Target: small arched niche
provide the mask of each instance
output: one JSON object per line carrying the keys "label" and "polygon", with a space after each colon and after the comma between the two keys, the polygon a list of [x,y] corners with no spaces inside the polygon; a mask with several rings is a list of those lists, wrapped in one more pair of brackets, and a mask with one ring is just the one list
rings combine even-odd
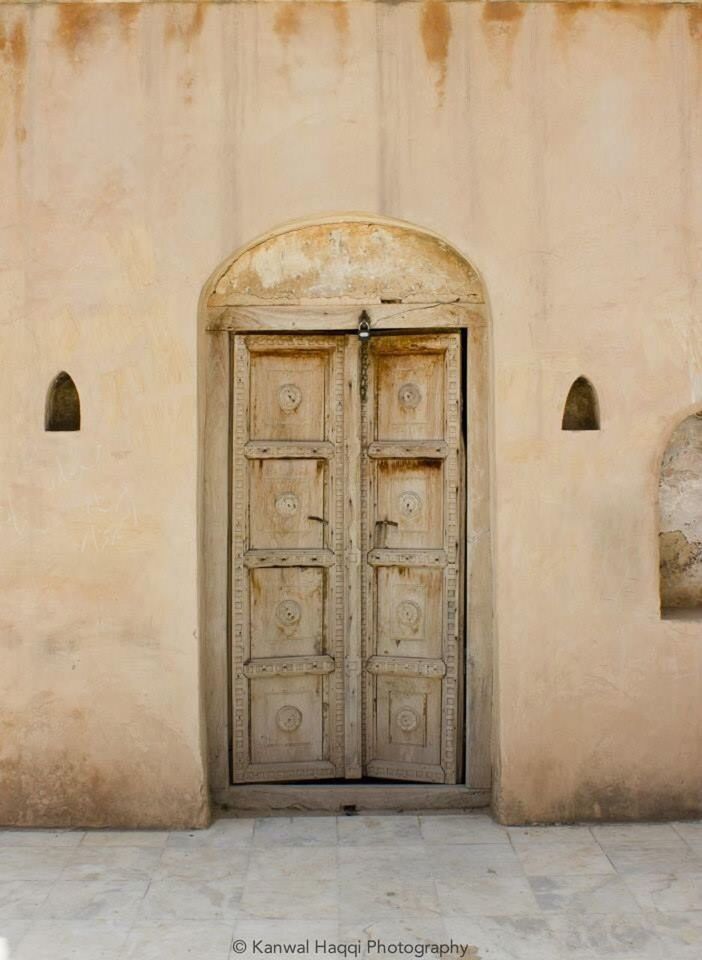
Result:
{"label": "small arched niche", "polygon": [[55,377],[50,386],[47,395],[45,409],[45,430],[51,432],[62,432],[79,431],[81,423],[80,400],[77,388],[71,376],[63,370]]}
{"label": "small arched niche", "polygon": [[702,410],[685,418],[673,431],[662,459],[659,478],[659,557],[661,614],[664,618],[685,616],[686,612],[702,613]]}
{"label": "small arched niche", "polygon": [[562,431],[595,431],[600,429],[599,405],[596,391],[592,383],[585,376],[580,376],[572,384],[566,399],[562,420]]}

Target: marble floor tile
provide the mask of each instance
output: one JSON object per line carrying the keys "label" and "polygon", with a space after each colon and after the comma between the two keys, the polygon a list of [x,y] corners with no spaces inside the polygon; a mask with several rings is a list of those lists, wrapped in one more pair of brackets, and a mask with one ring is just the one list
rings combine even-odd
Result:
{"label": "marble floor tile", "polygon": [[509,843],[509,836],[506,828],[499,825],[486,815],[477,814],[475,815],[431,816],[424,816],[420,818],[420,829],[422,837],[427,843],[460,844]]}
{"label": "marble floor tile", "polygon": [[665,914],[661,913],[649,914],[648,921],[651,928],[659,940],[661,960],[699,960],[702,955],[702,914],[698,911],[686,913]]}
{"label": "marble floor tile", "polygon": [[484,876],[449,880],[445,879],[435,881],[440,909],[443,915],[456,917],[471,916],[502,916],[540,914],[536,899],[527,879],[523,877],[505,876]]}
{"label": "marble floor tile", "polygon": [[180,877],[195,882],[227,877],[238,880],[243,886],[250,860],[249,847],[234,846],[230,849],[218,846],[200,848],[190,847],[165,849],[152,875],[154,880],[162,880],[171,877]]}
{"label": "marble floor tile", "polygon": [[418,817],[414,816],[379,815],[377,816],[354,816],[337,818],[338,843],[343,846],[386,845],[419,844],[423,841],[420,834]]}
{"label": "marble floor tile", "polygon": [[255,848],[252,853],[241,902],[242,911],[254,918],[285,919],[337,920],[337,865],[335,852],[322,847],[288,847],[277,849]]}
{"label": "marble floor tile", "polygon": [[23,880],[15,880],[11,881],[0,881],[0,928],[3,922],[23,921],[32,919],[45,901],[54,885],[55,881]]}
{"label": "marble floor tile", "polygon": [[172,877],[161,880],[152,880],[140,905],[138,919],[142,921],[158,923],[191,920],[216,920],[229,923],[233,926],[237,916],[242,895],[242,884],[228,877],[194,882],[190,879],[179,877]]}
{"label": "marble floor tile", "polygon": [[32,924],[31,919],[20,920],[0,919],[0,960],[14,960],[18,946],[23,937],[26,935]]}
{"label": "marble floor tile", "polygon": [[639,910],[639,904],[626,883],[616,873],[595,875],[581,874],[561,876],[534,876],[529,878],[530,885],[541,910],[545,912],[589,914],[619,914],[634,913]]}
{"label": "marble floor tile", "polygon": [[336,817],[321,817],[260,818],[256,820],[253,841],[254,847],[307,846],[320,846],[335,847],[337,842]]}
{"label": "marble floor tile", "polygon": [[590,842],[593,838],[589,825],[576,824],[572,825],[535,826],[521,827],[508,827],[507,832],[512,842],[515,846],[542,842],[579,843]]}
{"label": "marble floor tile", "polygon": [[548,915],[546,919],[549,927],[561,946],[561,957],[572,960],[663,960],[660,951],[660,940],[652,926],[643,915],[637,913],[614,915]]}
{"label": "marble floor tile", "polygon": [[702,872],[698,874],[651,874],[631,873],[626,876],[625,882],[643,911],[660,911],[664,913],[683,913],[691,911],[702,911]]}
{"label": "marble floor tile", "polygon": [[[208,830],[173,833],[155,831],[0,831],[0,936],[10,941],[11,960],[220,960],[260,956],[249,941],[264,939],[290,944],[314,937],[335,944],[361,942],[363,960],[388,960],[389,955],[367,949],[368,940],[426,945],[455,940],[473,951],[452,960],[702,960],[702,834],[697,823],[501,828],[483,814],[432,815],[413,816],[305,817],[220,820]],[[246,942],[241,954],[230,953],[230,938],[237,935]],[[339,960],[337,950],[316,953]]]}
{"label": "marble floor tile", "polygon": [[229,922],[211,921],[204,921],[149,923],[139,922],[131,930],[123,950],[120,954],[120,960],[229,960],[232,940],[232,926]]}
{"label": "marble floor tile", "polygon": [[119,960],[128,936],[131,924],[117,924],[107,921],[96,921],[92,923],[68,923],[60,921],[49,921],[31,927],[17,946],[10,960]]}
{"label": "marble floor tile", "polygon": [[675,822],[671,825],[675,831],[681,838],[687,842],[694,842],[702,844],[702,820],[697,820],[693,821],[685,821]]}
{"label": "marble floor tile", "polygon": [[534,915],[521,916],[500,916],[448,917],[444,920],[448,938],[471,949],[462,960],[514,960],[567,960],[563,954],[561,945],[542,917]]}
{"label": "marble floor tile", "polygon": [[170,833],[169,831],[147,830],[138,830],[126,831],[105,829],[107,830],[90,830],[85,832],[82,842],[82,846],[139,846],[160,848],[165,846]]}
{"label": "marble floor tile", "polygon": [[56,830],[21,828],[0,830],[0,848],[19,846],[34,846],[43,848],[50,847],[73,847],[78,845],[84,837],[84,831],[78,830]]}
{"label": "marble floor tile", "polygon": [[614,869],[601,847],[591,838],[577,843],[555,841],[532,844],[516,845],[516,853],[527,875],[534,876],[556,875],[560,876],[573,875],[608,874],[614,873]]}
{"label": "marble floor tile", "polygon": [[426,857],[429,868],[436,879],[459,877],[502,876],[524,876],[524,870],[521,861],[510,844],[492,844],[446,845],[428,844]]}
{"label": "marble floor tile", "polygon": [[82,844],[70,853],[61,877],[64,880],[108,880],[115,881],[150,880],[161,858],[163,851],[159,848],[130,846],[98,847],[83,846]]}
{"label": "marble floor tile", "polygon": [[384,847],[381,855],[367,847],[339,847],[338,853],[339,917],[342,924],[366,923],[401,914],[426,915],[439,915],[439,908],[435,885],[422,848],[410,847],[405,849]]}
{"label": "marble floor tile", "polygon": [[230,846],[249,845],[253,838],[255,822],[253,818],[225,818],[215,821],[209,828],[192,831],[174,831],[169,834],[166,843],[167,847],[181,847]]}
{"label": "marble floor tile", "polygon": [[11,846],[0,848],[0,881],[24,880],[47,881],[58,879],[70,858],[74,848],[60,846],[43,848],[35,846]]}
{"label": "marble floor tile", "polygon": [[702,873],[702,849],[699,853],[688,846],[678,849],[631,845],[607,847],[607,856],[617,871],[622,874],[634,873],[663,874]]}
{"label": "marble floor tile", "polygon": [[648,823],[627,823],[625,824],[613,824],[593,825],[591,829],[595,838],[605,849],[630,845],[653,847],[665,847],[677,849],[681,849],[684,843],[680,836],[670,824]]}
{"label": "marble floor tile", "polygon": [[108,880],[65,880],[61,879],[53,885],[48,897],[40,909],[42,919],[62,920],[68,923],[86,923],[105,920],[126,922],[135,918],[137,910],[146,893],[149,884],[147,880],[118,881]]}

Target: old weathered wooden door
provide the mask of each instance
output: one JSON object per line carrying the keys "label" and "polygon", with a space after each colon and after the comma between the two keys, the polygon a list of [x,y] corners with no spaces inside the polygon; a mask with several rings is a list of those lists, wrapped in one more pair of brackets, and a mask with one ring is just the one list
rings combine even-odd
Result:
{"label": "old weathered wooden door", "polygon": [[362,345],[355,336],[255,335],[233,337],[232,508],[232,639],[233,779],[237,782],[373,777],[443,783],[455,783],[461,718],[461,581],[462,467],[460,334],[377,337]]}
{"label": "old weathered wooden door", "polygon": [[433,336],[388,336],[370,340],[363,377],[363,423],[364,574],[362,607],[365,617],[365,768],[372,777],[455,783],[460,699],[459,674],[461,661],[458,640],[461,591],[459,585],[460,548],[461,446],[460,335],[450,334]]}

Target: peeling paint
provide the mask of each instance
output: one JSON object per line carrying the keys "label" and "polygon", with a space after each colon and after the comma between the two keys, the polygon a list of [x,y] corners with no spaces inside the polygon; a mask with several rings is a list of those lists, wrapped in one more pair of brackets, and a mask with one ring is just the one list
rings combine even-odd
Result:
{"label": "peeling paint", "polygon": [[661,608],[685,607],[690,608],[702,607],[702,510],[700,506],[702,491],[702,415],[695,414],[684,419],[673,432],[662,460],[659,487],[659,504],[661,528],[659,537]]}
{"label": "peeling paint", "polygon": [[448,246],[430,235],[391,225],[350,222],[345,223],[303,226],[289,233],[276,236],[246,251],[233,262],[218,282],[210,302],[213,306],[219,301],[244,304],[267,303],[292,303],[311,299],[328,299],[358,303],[379,303],[381,299],[405,302],[467,301],[482,302],[484,298],[480,281],[470,265]]}
{"label": "peeling paint", "polygon": [[448,4],[439,0],[428,0],[423,4],[421,18],[421,32],[424,49],[427,60],[436,72],[436,87],[440,104],[443,103],[447,73],[447,67],[449,44],[451,33],[451,21]]}

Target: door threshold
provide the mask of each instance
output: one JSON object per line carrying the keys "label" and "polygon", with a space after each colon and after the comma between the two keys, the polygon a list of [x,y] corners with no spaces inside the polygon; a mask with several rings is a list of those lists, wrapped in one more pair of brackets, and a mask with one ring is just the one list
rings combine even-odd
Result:
{"label": "door threshold", "polygon": [[247,814],[323,812],[341,814],[380,811],[405,812],[478,809],[490,806],[491,792],[489,788],[473,788],[462,785],[376,783],[311,784],[250,784],[232,785],[217,794],[213,799],[224,814]]}

